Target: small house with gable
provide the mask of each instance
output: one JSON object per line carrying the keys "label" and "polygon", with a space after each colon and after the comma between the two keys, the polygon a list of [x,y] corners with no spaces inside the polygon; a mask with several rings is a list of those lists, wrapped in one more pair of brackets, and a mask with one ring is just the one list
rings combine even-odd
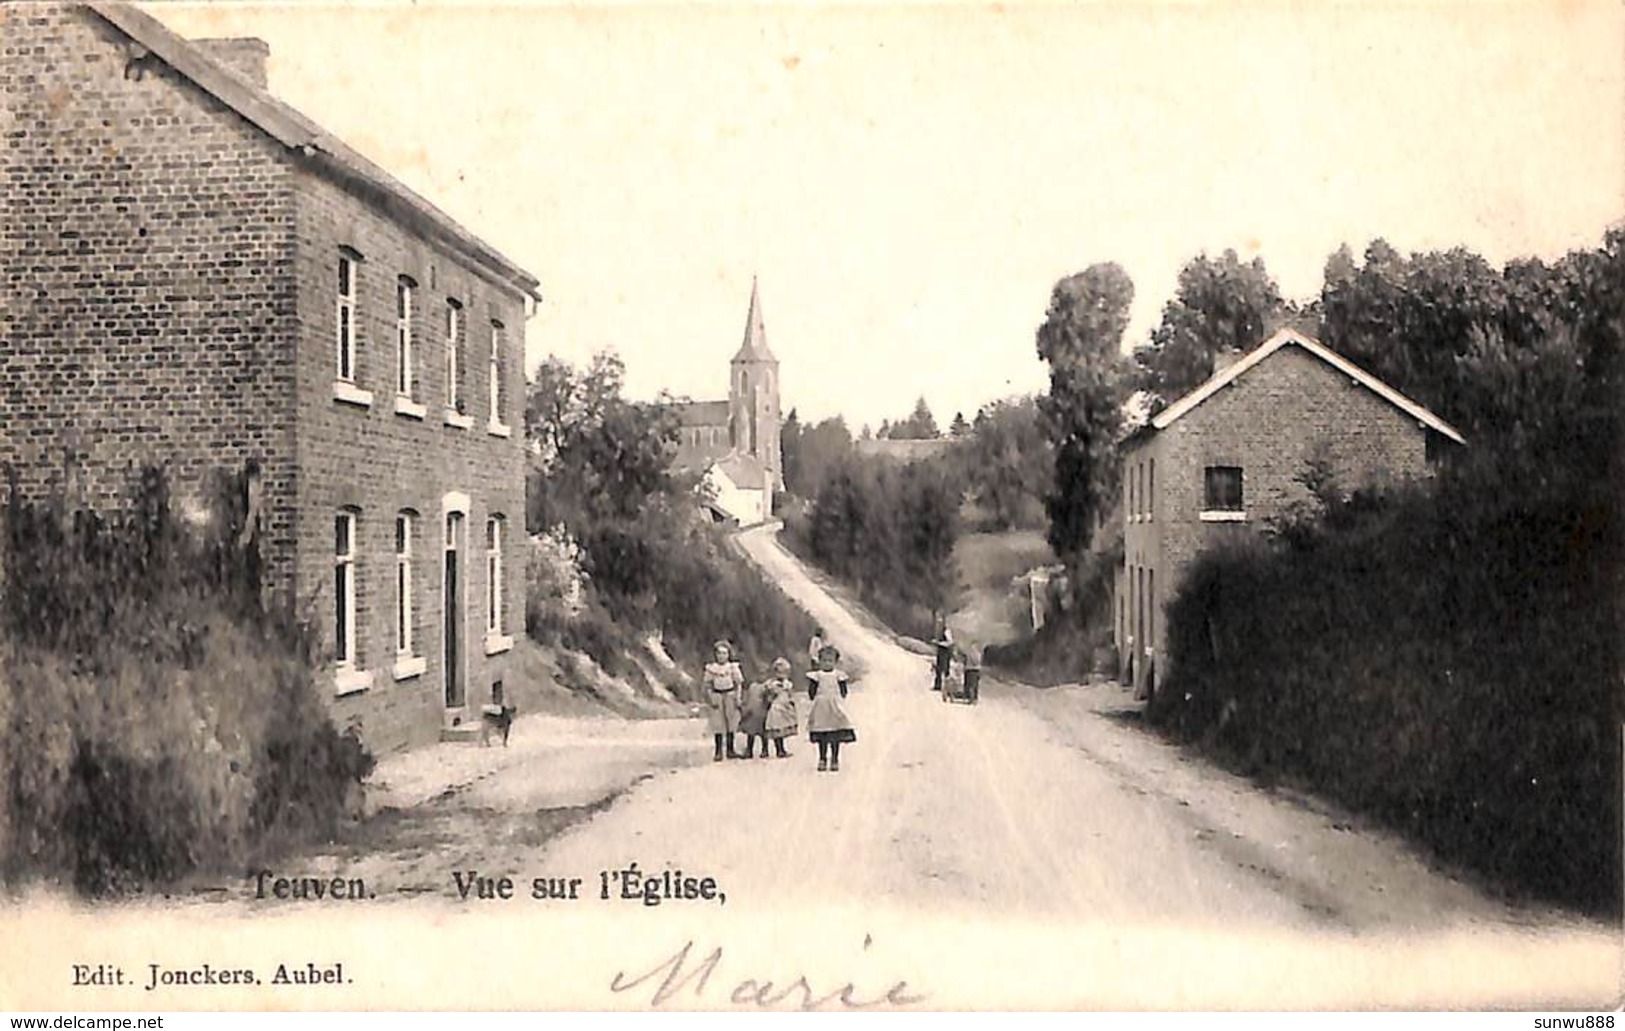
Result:
{"label": "small house with gable", "polygon": [[1249,353],[1223,356],[1210,379],[1149,418],[1120,443],[1125,558],[1116,578],[1114,632],[1120,675],[1142,697],[1152,694],[1167,674],[1165,606],[1179,588],[1186,570],[1205,549],[1260,530],[1310,494],[1301,479],[1312,457],[1327,461],[1335,481],[1347,489],[1426,476],[1436,447],[1464,444],[1463,435],[1435,414],[1309,336],[1284,328]]}

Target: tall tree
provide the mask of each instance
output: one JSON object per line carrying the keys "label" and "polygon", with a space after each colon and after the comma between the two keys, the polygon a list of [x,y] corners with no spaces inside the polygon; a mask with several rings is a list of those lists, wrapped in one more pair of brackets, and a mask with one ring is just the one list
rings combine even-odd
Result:
{"label": "tall tree", "polygon": [[[1328,260],[1320,301],[1322,342],[1451,421],[1468,421],[1472,413],[1456,363],[1475,349],[1475,340],[1488,330],[1500,334],[1508,310],[1504,274],[1464,248],[1404,256],[1380,238],[1368,246],[1361,266],[1344,246]],[[1513,274],[1526,287],[1544,294],[1544,271],[1528,266]],[[1513,345],[1520,348],[1545,331],[1526,319],[1515,326]],[[1533,308],[1545,308],[1545,300],[1536,300]]]}
{"label": "tall tree", "polygon": [[780,434],[782,465],[782,472],[787,490],[791,493],[798,493],[793,485],[801,482],[803,466],[803,431],[796,408],[792,408],[783,421]]}
{"label": "tall tree", "polygon": [[1212,375],[1215,353],[1225,350],[1248,350],[1262,342],[1267,333],[1279,327],[1291,314],[1260,257],[1243,264],[1233,250],[1227,250],[1217,259],[1200,254],[1181,269],[1175,297],[1164,307],[1160,324],[1153,330],[1149,344],[1135,351],[1141,388],[1170,403]]}
{"label": "tall tree", "polygon": [[623,366],[615,356],[602,352],[582,371],[555,357],[545,360],[527,395],[526,430],[538,468],[527,480],[531,529],[541,529],[562,522],[575,526],[590,520],[629,519],[641,510],[651,495],[670,492],[676,483],[670,467],[678,432],[676,418],[669,403],[639,404],[622,398]]}
{"label": "tall tree", "polygon": [[941,434],[933,414],[925,398],[920,396],[909,417],[901,425],[901,433],[898,427],[894,427],[893,435],[895,439],[912,439],[916,440],[937,439]]}
{"label": "tall tree", "polygon": [[1109,498],[1116,464],[1115,437],[1120,425],[1119,345],[1128,324],[1134,289],[1130,277],[1115,263],[1103,263],[1058,281],[1053,290],[1045,320],[1037,333],[1037,355],[1050,366],[1050,391],[1039,403],[1055,453],[1054,479],[1045,505],[1049,520],[1048,539],[1057,556],[1074,571],[1089,545],[1097,511]]}
{"label": "tall tree", "polygon": [[961,476],[990,529],[1000,530],[1043,526],[1045,515],[1044,500],[1051,487],[1055,466],[1054,451],[1035,397],[1021,397],[998,401],[983,407],[957,447]]}
{"label": "tall tree", "polygon": [[833,471],[852,451],[852,440],[843,418],[836,416],[801,429],[797,461],[793,470],[786,459],[786,487],[789,492],[804,499],[814,498]]}

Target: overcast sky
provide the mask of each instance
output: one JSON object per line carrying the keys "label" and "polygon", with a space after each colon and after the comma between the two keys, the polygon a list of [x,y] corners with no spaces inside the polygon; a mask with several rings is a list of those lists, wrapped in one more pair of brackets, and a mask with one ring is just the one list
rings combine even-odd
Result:
{"label": "overcast sky", "polygon": [[1043,387],[1032,338],[1055,280],[1099,260],[1120,262],[1137,287],[1130,344],[1150,331],[1184,261],[1201,251],[1262,255],[1286,295],[1312,297],[1328,253],[1381,236],[1403,250],[1465,245],[1496,261],[1596,244],[1606,226],[1625,218],[1625,3],[1535,5],[1186,7],[1109,5],[945,7],[558,7],[535,4],[144,4],[182,35],[256,35],[271,43],[270,86],[537,275],[547,300],[526,330],[531,366],[550,351],[577,361],[611,347],[627,362],[631,393],[725,397],[728,360],[741,341],[752,274],[759,275],[769,344],[780,360],[785,405],[812,419],[842,413],[854,427],[904,415],[923,393],[943,423],[996,397]]}

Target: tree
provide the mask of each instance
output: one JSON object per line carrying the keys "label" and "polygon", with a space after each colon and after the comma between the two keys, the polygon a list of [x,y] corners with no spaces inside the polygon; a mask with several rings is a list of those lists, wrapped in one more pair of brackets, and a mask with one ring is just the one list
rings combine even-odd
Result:
{"label": "tree", "polygon": [[535,471],[527,480],[529,523],[534,531],[564,522],[573,528],[594,521],[634,518],[652,495],[670,492],[678,485],[670,467],[679,429],[670,403],[636,404],[621,397],[624,366],[612,355],[600,353],[583,371],[552,355],[543,364],[526,397],[526,432],[535,457]]}
{"label": "tree", "polygon": [[792,408],[781,426],[780,439],[782,462],[782,472],[787,491],[793,494],[798,493],[792,485],[802,482],[803,460],[803,431],[796,408]]}
{"label": "tree", "polygon": [[1509,327],[1504,318],[1508,312],[1507,280],[1479,256],[1461,248],[1403,256],[1380,238],[1368,245],[1363,266],[1355,262],[1346,245],[1328,259],[1321,299],[1321,342],[1451,421],[1468,422],[1472,413],[1456,363],[1474,349],[1476,336],[1489,329],[1514,328],[1512,345],[1521,349],[1546,333],[1533,311],[1550,308],[1544,271],[1530,264],[1512,273],[1525,294],[1528,310]]}
{"label": "tree", "polygon": [[878,435],[880,439],[905,440],[917,440],[938,439],[941,435],[935,419],[923,395],[917,401],[909,416],[896,422],[883,421]]}
{"label": "tree", "polygon": [[906,465],[899,471],[894,533],[904,541],[904,583],[909,600],[935,613],[946,609],[958,580],[953,554],[958,532],[958,514],[962,497],[943,468],[934,463],[922,462]]}
{"label": "tree", "polygon": [[1153,330],[1149,344],[1135,351],[1140,386],[1166,402],[1180,397],[1212,375],[1214,354],[1224,350],[1251,350],[1292,315],[1260,257],[1243,265],[1233,250],[1226,250],[1218,260],[1199,254],[1180,271],[1176,295],[1164,308],[1160,324]]}
{"label": "tree", "polygon": [[962,412],[956,411],[950,427],[950,436],[956,439],[964,438],[970,431],[970,426],[966,421]]}
{"label": "tree", "polygon": [[1045,517],[1044,500],[1052,484],[1055,465],[1054,451],[1035,397],[1003,399],[983,407],[957,445],[955,463],[973,501],[982,511],[988,528],[998,530],[1043,526]]}
{"label": "tree", "polygon": [[941,435],[933,414],[924,397],[920,396],[909,417],[903,422],[893,427],[893,438],[919,440],[936,439]]}
{"label": "tree", "polygon": [[832,472],[852,451],[852,440],[843,418],[836,416],[800,430],[795,467],[791,468],[787,450],[785,473],[787,490],[798,497],[809,499],[816,497],[820,489]]}
{"label": "tree", "polygon": [[1110,495],[1116,468],[1115,439],[1120,423],[1119,345],[1127,326],[1134,292],[1132,281],[1118,265],[1105,262],[1060,280],[1054,287],[1044,323],[1037,332],[1037,355],[1050,366],[1050,392],[1038,402],[1055,455],[1054,476],[1044,505],[1049,518],[1048,539],[1056,555],[1074,571],[1089,545],[1098,509]]}

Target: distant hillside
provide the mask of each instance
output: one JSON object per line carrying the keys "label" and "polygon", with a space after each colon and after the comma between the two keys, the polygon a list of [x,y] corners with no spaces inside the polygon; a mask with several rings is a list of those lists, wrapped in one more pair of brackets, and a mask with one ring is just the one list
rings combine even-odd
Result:
{"label": "distant hillside", "polygon": [[886,458],[906,464],[937,457],[945,453],[955,442],[949,438],[932,439],[883,439],[857,440],[852,443],[855,450],[861,456]]}

